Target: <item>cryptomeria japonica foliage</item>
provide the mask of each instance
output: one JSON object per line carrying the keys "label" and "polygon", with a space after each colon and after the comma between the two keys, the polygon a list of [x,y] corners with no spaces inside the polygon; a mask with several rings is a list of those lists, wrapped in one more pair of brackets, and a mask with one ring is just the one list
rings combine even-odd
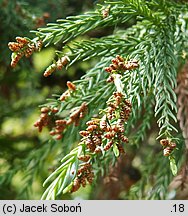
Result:
{"label": "cryptomeria japonica foliage", "polygon": [[[96,5],[96,9],[82,15],[70,16],[65,19],[60,19],[55,23],[50,23],[45,27],[32,32],[36,35],[33,39],[25,37],[17,37],[16,41],[8,44],[12,54],[11,66],[15,67],[22,58],[29,57],[35,52],[53,44],[63,47],[56,51],[56,57],[44,72],[44,77],[53,76],[66,68],[67,72],[74,63],[82,61],[90,61],[92,66],[81,79],[73,82],[68,81],[66,91],[56,95],[41,107],[40,118],[33,124],[41,133],[44,127],[49,128],[49,139],[55,140],[69,146],[70,151],[62,159],[60,164],[44,183],[45,191],[41,199],[54,199],[63,194],[77,191],[80,187],[97,182],[97,178],[107,173],[108,167],[115,163],[120,156],[127,153],[132,149],[140,156],[140,168],[143,174],[139,182],[130,188],[128,198],[164,199],[167,193],[168,187],[173,175],[177,175],[179,169],[187,169],[183,158],[187,156],[188,143],[186,144],[188,136],[187,111],[187,89],[188,85],[187,68],[181,69],[187,60],[188,42],[187,26],[188,20],[188,5],[185,1],[159,0],[142,1],[138,0],[122,0],[118,1],[104,1],[102,5]],[[77,40],[78,36],[83,35],[95,29],[110,27],[114,27],[113,33],[107,36],[82,40]],[[158,125],[158,135],[156,134],[157,142],[153,145],[147,146],[148,134],[153,125]],[[181,184],[184,184],[185,178],[181,177]],[[127,22],[130,27],[123,28]],[[145,148],[149,156],[143,152]]]}

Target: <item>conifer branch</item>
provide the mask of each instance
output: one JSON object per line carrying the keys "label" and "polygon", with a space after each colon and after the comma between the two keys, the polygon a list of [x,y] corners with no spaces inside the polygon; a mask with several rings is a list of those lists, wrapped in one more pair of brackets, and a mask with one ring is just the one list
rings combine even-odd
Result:
{"label": "conifer branch", "polygon": [[[174,140],[178,140],[177,132],[177,112],[175,88],[177,87],[177,74],[178,68],[188,57],[188,39],[187,32],[188,26],[187,13],[183,8],[182,4],[163,0],[158,1],[125,0],[117,1],[106,1],[104,5],[99,5],[95,11],[86,13],[82,15],[68,17],[49,24],[46,28],[41,28],[35,32],[37,37],[32,39],[16,37],[17,42],[9,42],[9,48],[13,51],[12,60],[12,66],[15,66],[22,56],[28,57],[35,51],[40,51],[42,43],[46,46],[59,43],[64,46],[61,51],[56,51],[59,60],[53,62],[45,71],[44,76],[49,76],[56,70],[61,70],[64,66],[67,69],[77,61],[84,61],[96,58],[101,60],[79,80],[72,82],[67,82],[68,89],[64,93],[57,95],[41,108],[41,114],[35,125],[41,132],[44,126],[51,129],[50,134],[54,139],[66,141],[71,147],[78,137],[77,132],[87,123],[86,130],[80,132],[82,138],[77,146],[62,159],[62,164],[47,179],[43,185],[50,184],[41,198],[46,199],[55,199],[60,193],[75,192],[81,185],[85,188],[86,182],[91,183],[98,173],[103,175],[111,161],[115,162],[120,153],[124,151],[121,144],[128,141],[124,133],[133,134],[132,143],[137,144],[143,140],[152,120],[153,115],[158,118],[159,134],[158,138],[165,138],[160,140],[164,155],[168,157],[172,173],[176,176],[177,170],[174,154],[176,147]],[[146,162],[152,166],[143,168],[144,176],[138,188],[139,192],[145,197],[150,199],[159,198],[165,198],[167,187],[172,176],[168,170],[169,166],[162,167],[167,164],[161,153],[155,164],[152,157]],[[113,35],[100,38],[78,41],[73,41],[77,37],[95,29],[124,23],[133,18],[136,23],[125,30],[116,31]],[[178,115],[180,126],[185,138],[187,139],[186,120],[181,110],[187,110],[182,95],[186,98],[185,86],[178,76],[179,85],[177,89],[179,110]],[[155,183],[148,182],[153,189],[149,193],[144,194],[146,190],[144,185],[148,180],[148,176],[153,176],[156,170],[164,169],[155,175]],[[68,141],[63,136],[69,136],[73,131],[74,135]],[[64,44],[72,40],[71,44]],[[93,114],[96,118],[92,119]]]}
{"label": "conifer branch", "polygon": [[155,79],[155,97],[156,101],[155,112],[156,117],[161,112],[161,116],[158,121],[158,124],[160,128],[159,134],[160,138],[162,136],[171,137],[172,135],[172,131],[178,132],[177,131],[177,129],[172,125],[172,121],[177,122],[176,114],[177,110],[176,103],[176,95],[173,90],[176,86],[177,66],[178,63],[177,58],[175,54],[174,47],[174,43],[172,33],[173,35],[173,30],[172,28],[168,32],[167,34],[167,29],[164,30],[161,35],[157,42],[158,44],[161,43],[161,37],[164,37],[162,46],[160,46],[160,52],[156,55],[155,62],[155,68],[157,71],[157,75]]}
{"label": "conifer branch", "polygon": [[[88,12],[82,15],[74,16],[70,16],[65,19],[61,19],[57,20],[57,23],[49,23],[47,28],[41,28],[37,31],[34,31],[39,38],[43,40],[43,43],[47,46],[53,43],[56,44],[61,41],[61,43],[65,43],[70,40],[71,40],[80,35],[82,35],[89,31],[90,31],[98,27],[112,26],[118,23],[124,23],[126,22],[133,17],[134,13],[130,11],[130,7],[123,4],[123,2],[119,2],[119,4],[114,5],[110,7],[109,13],[104,16],[103,11],[106,8],[103,6],[99,6],[99,8],[92,12]],[[123,14],[119,13],[119,11],[123,11]]]}
{"label": "conifer branch", "polygon": [[[104,2],[109,6],[106,8],[101,6],[93,12],[88,12],[82,15],[76,16],[71,16],[66,18],[68,19],[63,19],[57,20],[57,23],[49,23],[47,27],[38,29],[38,31],[34,31],[38,37],[42,40],[46,47],[52,43],[57,44],[58,42],[65,43],[68,41],[73,39],[78,36],[94,29],[98,27],[113,26],[116,24],[126,22],[133,17],[137,15],[142,16],[157,25],[162,25],[162,20],[159,15],[155,15],[149,8],[145,2],[138,0],[124,0],[122,1],[115,1],[117,2],[108,1]],[[104,11],[109,8],[108,13],[104,16]],[[123,13],[119,13],[120,10]]]}
{"label": "conifer branch", "polygon": [[[132,105],[126,98],[128,97],[124,94],[122,81],[121,80],[123,74],[127,71],[129,71],[138,67],[138,63],[133,61],[128,61],[124,60],[121,56],[117,56],[116,58],[112,60],[113,65],[112,63],[108,68],[104,69],[110,74],[110,77],[113,77],[112,82],[114,83],[116,90],[111,97],[107,100],[107,107],[101,111],[102,117],[95,118],[91,120],[86,123],[88,127],[84,131],[80,131],[80,135],[83,137],[80,142],[78,146],[62,159],[62,165],[58,168],[48,177],[44,183],[44,187],[51,179],[54,179],[43,194],[42,199],[53,199],[61,193],[74,192],[78,190],[82,184],[84,188],[86,185],[86,180],[91,184],[94,178],[93,165],[96,162],[95,157],[98,161],[109,157],[113,151],[113,153],[115,158],[119,156],[121,153],[125,153],[122,144],[128,142],[128,138],[124,134],[125,129],[124,124],[128,119],[130,115]],[[65,120],[67,124],[69,120]]]}

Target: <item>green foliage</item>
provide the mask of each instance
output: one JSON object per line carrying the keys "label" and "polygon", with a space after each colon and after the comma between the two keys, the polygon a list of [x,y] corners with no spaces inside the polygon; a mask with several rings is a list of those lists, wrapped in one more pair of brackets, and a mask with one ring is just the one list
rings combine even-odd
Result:
{"label": "green foliage", "polygon": [[[11,53],[7,46],[8,42],[13,40],[17,36],[27,35],[27,37],[31,37],[30,29],[35,29],[40,25],[41,26],[50,21],[54,21],[59,17],[64,17],[68,15],[79,13],[84,7],[85,9],[91,5],[91,1],[66,1],[56,0],[45,2],[40,0],[35,2],[22,0],[12,1],[2,0],[0,3],[0,37],[1,41],[0,48],[0,104],[1,108],[0,115],[1,120],[0,125],[0,145],[1,149],[0,156],[0,199],[40,199],[43,187],[39,187],[45,179],[48,174],[48,168],[53,170],[55,165],[59,158],[59,149],[63,149],[61,145],[54,145],[54,140],[47,141],[48,132],[38,135],[37,131],[32,126],[38,114],[38,105],[43,103],[46,97],[57,91],[62,90],[62,83],[42,79],[39,72],[44,69],[51,60],[50,58],[54,56],[53,53],[54,48],[44,50],[28,60],[20,62],[19,66],[12,70],[10,67],[10,57]],[[77,72],[78,77],[82,66],[72,70],[72,76]],[[59,79],[69,79],[72,77],[69,75],[59,76]],[[50,16],[44,19],[43,15],[46,13]],[[41,68],[41,61],[44,63],[43,68]],[[44,57],[47,62],[43,61]]]}
{"label": "green foliage", "polygon": [[[79,168],[84,164],[79,161],[79,156],[87,153],[93,155],[81,141],[79,145],[75,147],[80,138],[78,132],[85,127],[85,123],[93,117],[100,119],[107,111],[105,109],[114,91],[122,92],[132,103],[132,112],[127,122],[125,121],[126,135],[130,136],[130,142],[125,148],[127,152],[134,152],[136,160],[141,161],[137,167],[142,173],[142,179],[131,188],[124,198],[131,199],[168,199],[168,186],[174,175],[176,175],[183,161],[179,159],[184,153],[184,141],[181,136],[181,132],[177,123],[177,96],[174,90],[177,86],[177,74],[187,58],[188,46],[187,24],[188,22],[187,15],[188,4],[184,2],[169,1],[163,0],[158,1],[154,0],[148,1],[132,0],[108,1],[96,6],[94,10],[81,15],[69,16],[65,19],[59,19],[54,23],[50,23],[46,26],[31,32],[36,35],[33,40],[42,40],[44,47],[55,45],[56,49],[56,56],[52,64],[57,66],[59,60],[66,56],[69,61],[65,68],[68,72],[72,66],[87,61],[91,66],[80,79],[73,82],[76,86],[76,91],[68,91],[70,95],[65,100],[61,100],[61,94],[55,94],[53,98],[48,100],[44,107],[58,107],[58,112],[54,118],[68,120],[72,113],[80,107],[85,102],[88,108],[88,113],[77,126],[68,125],[63,132],[63,138],[59,141],[52,140],[56,143],[62,142],[65,146],[64,151],[57,145],[57,149],[64,156],[58,168],[44,181],[44,186],[49,184],[41,199],[55,199],[72,190]],[[99,176],[107,173],[108,167],[116,162],[119,155],[118,143],[114,143],[110,153],[101,151],[102,156],[93,156],[91,162],[96,181]],[[133,60],[139,63],[139,67],[132,71],[126,69],[120,73],[121,69],[114,69],[113,76],[114,84],[105,82],[108,76],[104,69],[110,65],[112,59],[118,55],[122,56],[126,62]],[[148,133],[153,135],[153,131],[158,134],[157,139],[165,139],[168,143],[175,142],[178,148],[171,148],[167,146],[160,147],[159,141],[150,143]],[[89,32],[102,30],[110,27],[114,30],[109,35],[96,38],[88,38]],[[109,121],[109,125],[117,123],[120,116],[116,111],[114,123]],[[168,149],[167,158],[162,155],[162,150]],[[100,146],[105,147],[105,138]],[[151,182],[148,177],[153,178]]]}

